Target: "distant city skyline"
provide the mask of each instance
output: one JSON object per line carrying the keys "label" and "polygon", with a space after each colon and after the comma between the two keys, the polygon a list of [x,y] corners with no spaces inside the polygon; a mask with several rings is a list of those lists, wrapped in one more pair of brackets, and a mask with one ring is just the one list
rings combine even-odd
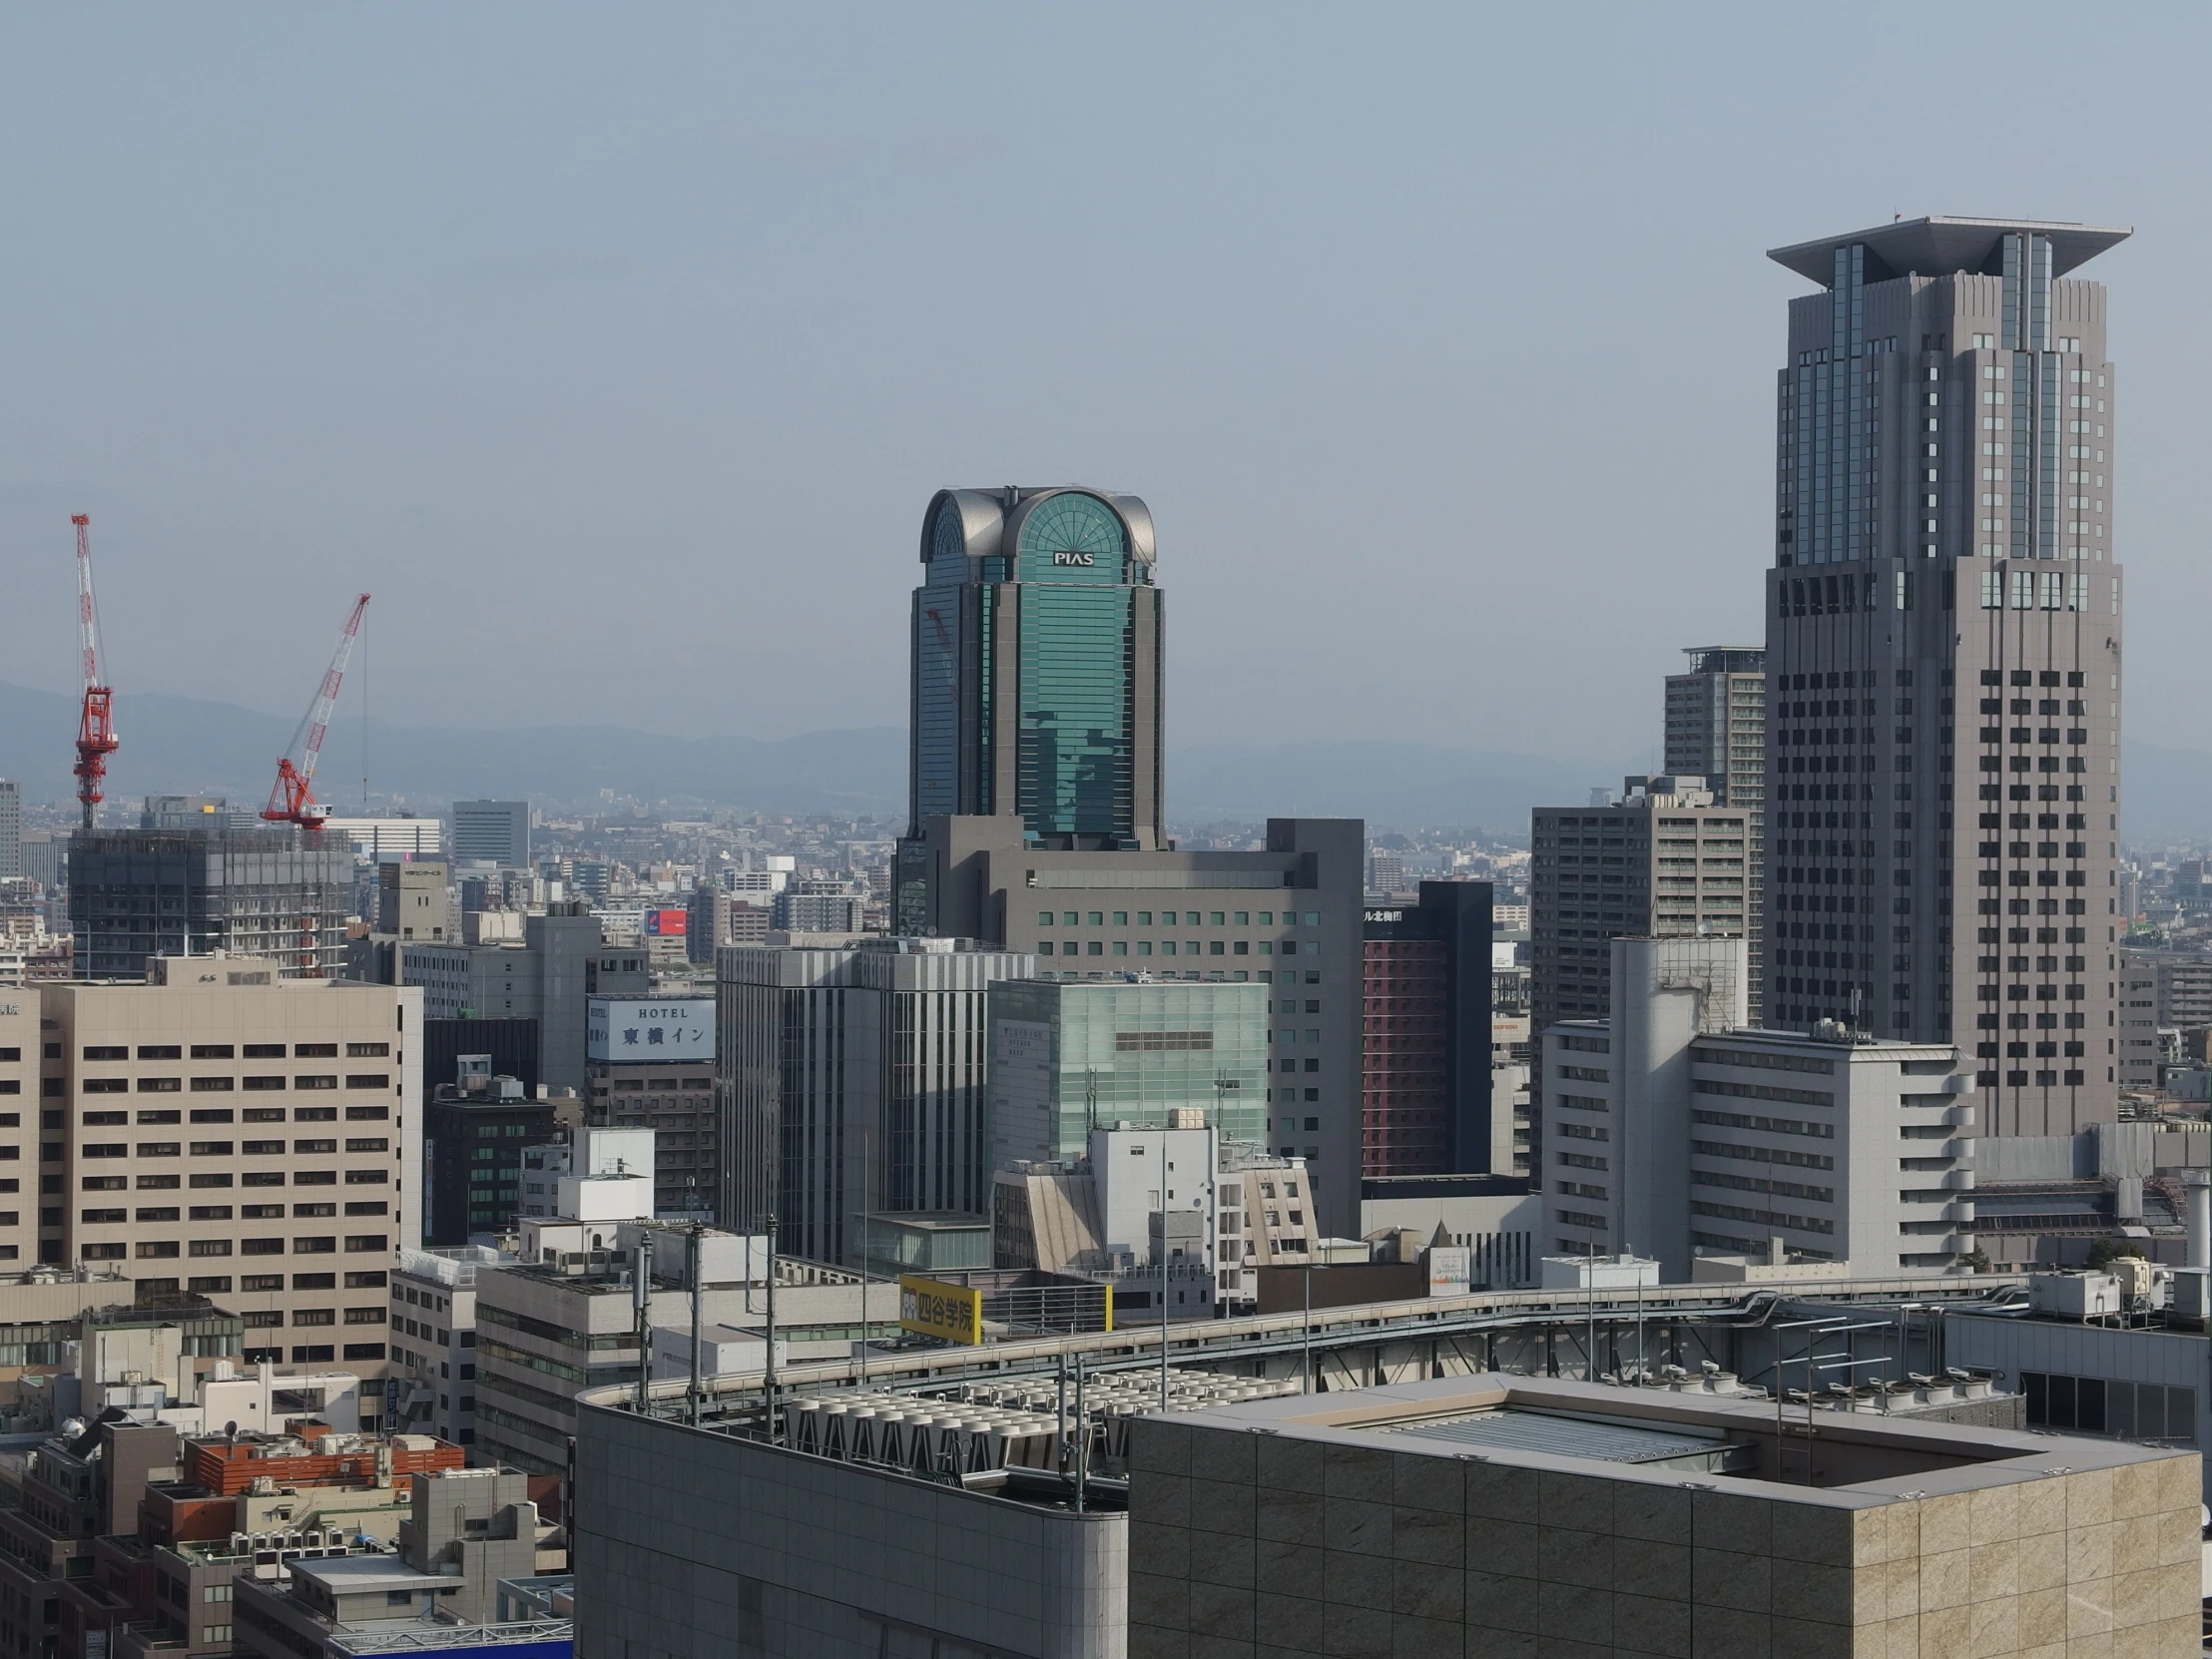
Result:
{"label": "distant city skyline", "polygon": [[[1793,278],[1757,255],[1827,229],[1994,203],[2048,219],[2113,219],[2142,233],[2105,259],[2132,298],[2113,356],[2131,363],[2129,533],[2176,551],[2201,539],[2189,475],[2206,442],[2192,274],[2205,264],[2188,72],[2208,22],[2186,11],[2117,16],[2069,46],[2069,126],[1986,144],[2017,94],[1985,76],[1957,86],[1936,66],[1982,52],[1992,20],[2074,36],[2061,10],[1913,13],[1917,68],[1877,86],[1807,88],[1798,67],[1829,50],[1817,17],[1784,13],[1729,31],[1627,13],[1592,41],[1572,16],[1406,9],[1387,30],[1354,14],[1290,13],[1264,31],[1223,15],[752,14],[672,5],[618,27],[580,8],[301,14],[276,30],[244,8],[136,16],[127,31],[81,13],[20,14],[1,25],[11,224],[39,255],[0,276],[15,315],[0,501],[11,601],[0,609],[0,676],[63,691],[72,675],[69,513],[90,512],[128,769],[131,698],[161,690],[294,716],[322,663],[331,611],[362,587],[379,594],[353,673],[378,717],[498,728],[552,721],[763,737],[900,723],[913,502],[942,479],[1097,478],[1140,490],[1166,524],[1180,639],[1169,747],[1368,735],[1531,753],[1604,754],[1614,720],[1690,640],[1756,638],[1760,618],[1734,574],[1765,537],[1769,375]],[[2186,677],[2212,571],[2167,554],[2138,563],[2137,737],[2197,746]],[[1079,65],[1127,119],[1067,122],[1057,78],[1012,75],[991,100],[944,97],[975,62]],[[1848,110],[1855,144],[1811,158],[1782,137]]]}

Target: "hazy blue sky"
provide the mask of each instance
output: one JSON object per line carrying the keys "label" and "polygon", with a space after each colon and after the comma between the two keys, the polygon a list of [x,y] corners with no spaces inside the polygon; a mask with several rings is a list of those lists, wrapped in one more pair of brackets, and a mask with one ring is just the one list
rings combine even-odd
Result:
{"label": "hazy blue sky", "polygon": [[289,714],[305,702],[350,594],[367,587],[371,710],[383,719],[493,725],[586,721],[761,736],[905,721],[905,623],[920,511],[935,486],[1090,481],[1146,496],[1158,522],[1170,621],[1171,743],[1377,736],[1610,758],[1656,739],[1658,680],[1686,645],[1756,639],[1771,512],[1771,407],[1791,277],[1765,248],[1920,213],[2012,214],[2135,225],[2138,236],[2085,272],[2110,283],[2120,400],[2117,547],[2131,569],[2130,735],[2200,749],[2205,618],[2207,374],[2206,9],[2175,6],[579,6],[523,5],[22,7],[0,13],[0,678],[66,690],[72,680],[69,511],[91,510],[123,727],[134,690],[204,695]]}

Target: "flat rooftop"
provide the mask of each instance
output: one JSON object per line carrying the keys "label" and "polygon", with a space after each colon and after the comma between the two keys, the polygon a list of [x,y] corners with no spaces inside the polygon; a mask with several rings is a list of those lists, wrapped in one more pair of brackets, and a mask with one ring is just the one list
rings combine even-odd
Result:
{"label": "flat rooftop", "polygon": [[1721,1430],[1658,1427],[1648,1423],[1567,1411],[1535,1409],[1508,1405],[1396,1425],[1389,1432],[1445,1442],[1466,1452],[1512,1449],[1638,1465],[1717,1471],[1750,1449],[1731,1442]]}
{"label": "flat rooftop", "polygon": [[2183,1457],[2190,1491],[2197,1482],[2196,1455],[2102,1439],[2068,1438],[1878,1413],[1816,1411],[1810,1424],[1803,1404],[1777,1409],[1770,1399],[1634,1388],[1494,1373],[1334,1393],[1283,1396],[1225,1404],[1168,1419],[1193,1429],[1253,1433],[1506,1466],[1680,1486],[1687,1471],[1717,1490],[1832,1506],[1869,1507]]}
{"label": "flat rooftop", "polygon": [[335,1594],[352,1594],[379,1589],[387,1591],[453,1588],[462,1581],[450,1574],[427,1574],[417,1571],[396,1554],[375,1553],[334,1558],[294,1560],[288,1563],[294,1575],[312,1577],[328,1585]]}

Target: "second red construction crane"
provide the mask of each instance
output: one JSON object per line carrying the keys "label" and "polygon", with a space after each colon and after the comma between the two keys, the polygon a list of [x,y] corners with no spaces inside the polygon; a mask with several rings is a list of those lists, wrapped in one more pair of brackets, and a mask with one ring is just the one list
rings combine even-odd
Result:
{"label": "second red construction crane", "polygon": [[78,795],[82,808],[82,829],[89,833],[95,827],[96,810],[102,799],[107,757],[120,746],[112,725],[112,689],[101,681],[101,651],[92,579],[89,543],[89,514],[72,515],[76,533],[80,621],[80,647],[83,694],[80,729],[76,745],[78,759],[72,774],[78,779]]}
{"label": "second red construction crane", "polygon": [[317,694],[284,756],[279,759],[276,784],[261,818],[274,823],[287,823],[302,827],[312,836],[317,835],[330,811],[316,802],[311,793],[311,782],[337,695],[370,595],[359,595],[342,627],[332,657]]}

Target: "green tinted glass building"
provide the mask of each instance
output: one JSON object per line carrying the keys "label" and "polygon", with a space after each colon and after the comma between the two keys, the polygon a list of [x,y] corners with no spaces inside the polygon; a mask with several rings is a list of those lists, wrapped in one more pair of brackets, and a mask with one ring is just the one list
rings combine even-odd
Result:
{"label": "green tinted glass building", "polygon": [[987,986],[990,1135],[994,1166],[1082,1157],[1091,1123],[1168,1126],[1176,1109],[1195,1109],[1227,1139],[1266,1142],[1270,987],[1255,983],[1159,982],[1124,978],[1081,981],[1003,980]]}
{"label": "green tinted glass building", "polygon": [[912,622],[910,814],[916,835],[925,820],[942,816],[1018,815],[1033,844],[1074,849],[1160,848],[1161,609],[1153,577],[1155,542],[1149,511],[1137,497],[1077,487],[1008,488],[996,491],[940,490],[925,513],[919,550],[926,577],[914,596]]}

